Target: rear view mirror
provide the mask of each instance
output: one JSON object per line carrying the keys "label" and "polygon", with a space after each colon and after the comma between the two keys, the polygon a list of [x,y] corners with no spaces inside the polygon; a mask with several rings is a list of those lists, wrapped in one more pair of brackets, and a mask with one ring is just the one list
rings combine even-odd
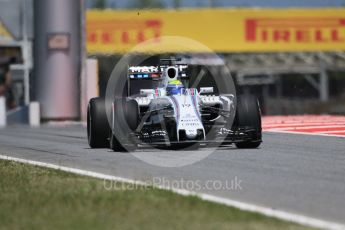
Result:
{"label": "rear view mirror", "polygon": [[140,94],[143,95],[148,95],[156,93],[155,92],[155,90],[153,89],[140,89]]}
{"label": "rear view mirror", "polygon": [[200,87],[199,95],[200,94],[202,94],[213,93],[214,91],[213,87]]}

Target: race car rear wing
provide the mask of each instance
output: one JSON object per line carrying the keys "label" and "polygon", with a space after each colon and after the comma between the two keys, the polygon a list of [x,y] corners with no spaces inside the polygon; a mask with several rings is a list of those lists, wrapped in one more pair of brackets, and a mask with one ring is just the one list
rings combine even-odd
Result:
{"label": "race car rear wing", "polygon": [[[162,73],[164,72],[166,68],[170,67],[172,66],[171,65],[161,65],[159,66],[129,66],[128,69],[128,78],[131,79],[159,79],[162,77]],[[187,67],[189,66],[182,64],[176,64],[171,67],[177,68],[179,77],[182,78],[187,78]]]}

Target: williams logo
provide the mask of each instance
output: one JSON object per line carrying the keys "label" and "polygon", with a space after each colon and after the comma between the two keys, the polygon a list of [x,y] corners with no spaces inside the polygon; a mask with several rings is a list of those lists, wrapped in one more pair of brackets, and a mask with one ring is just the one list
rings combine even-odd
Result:
{"label": "williams logo", "polygon": [[245,38],[247,42],[272,43],[337,43],[345,43],[345,17],[329,17],[325,18],[321,17],[301,17],[287,18],[247,18],[245,21]]}
{"label": "williams logo", "polygon": [[191,107],[191,104],[182,104],[183,109],[184,108],[188,108]]}

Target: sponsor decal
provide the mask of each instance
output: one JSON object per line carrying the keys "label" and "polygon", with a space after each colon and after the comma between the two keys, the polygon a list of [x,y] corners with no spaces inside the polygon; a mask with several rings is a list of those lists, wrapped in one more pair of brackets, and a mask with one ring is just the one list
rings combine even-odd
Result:
{"label": "sponsor decal", "polygon": [[95,20],[88,22],[87,31],[87,42],[90,44],[101,44],[108,45],[106,44],[121,45],[134,45],[149,39],[156,38],[158,43],[161,33],[162,21],[157,19],[142,20],[138,19],[113,19],[109,19],[99,20]]}
{"label": "sponsor decal", "polygon": [[265,43],[269,42],[278,43],[289,43],[293,42],[300,43],[345,43],[345,17],[326,18],[318,17],[297,17],[295,18],[250,18],[245,20],[245,39],[249,42],[261,42]]}
{"label": "sponsor decal", "polygon": [[[345,50],[345,8],[322,8],[318,9],[312,8],[288,9],[232,9],[228,8],[216,9],[205,9],[163,10],[141,10],[139,14],[133,10],[109,10],[105,11],[91,10],[87,11],[87,49],[89,53],[128,53],[132,48],[145,41],[150,41],[145,45],[135,52],[161,53],[170,52],[213,52],[265,52],[308,51],[340,51]],[[182,43],[178,45],[165,41],[165,36],[183,37],[197,41],[209,48],[195,47]],[[181,77],[185,76],[185,73],[181,72]]]}
{"label": "sponsor decal", "polygon": [[155,73],[159,72],[159,68],[156,66],[133,66],[129,67],[129,72],[134,73]]}

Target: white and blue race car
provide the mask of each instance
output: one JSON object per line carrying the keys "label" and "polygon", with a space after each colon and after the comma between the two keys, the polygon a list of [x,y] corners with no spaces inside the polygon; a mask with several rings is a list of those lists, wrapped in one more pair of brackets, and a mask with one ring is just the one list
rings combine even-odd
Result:
{"label": "white and blue race car", "polygon": [[239,148],[258,148],[262,141],[261,128],[261,114],[257,98],[251,95],[240,95],[236,98],[234,94],[222,94],[214,95],[212,87],[189,88],[189,77],[184,70],[188,67],[182,64],[167,66],[132,66],[128,68],[127,81],[128,91],[126,97],[117,97],[108,107],[104,98],[92,98],[88,104],[87,125],[88,142],[91,148],[105,148],[109,147],[115,151],[131,151],[140,146],[148,145],[162,147],[196,147],[211,145],[222,145],[234,143]]}

